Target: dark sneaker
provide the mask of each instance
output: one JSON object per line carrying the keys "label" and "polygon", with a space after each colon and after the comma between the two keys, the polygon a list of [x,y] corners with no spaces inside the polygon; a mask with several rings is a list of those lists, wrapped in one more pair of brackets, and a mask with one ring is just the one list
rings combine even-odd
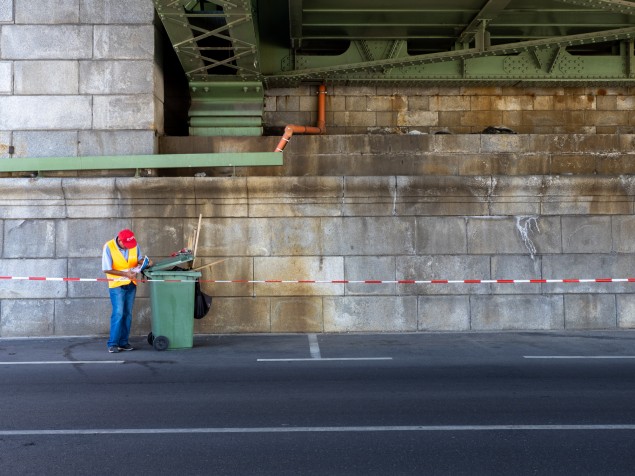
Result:
{"label": "dark sneaker", "polygon": [[118,346],[118,350],[123,351],[131,351],[135,349],[129,344],[127,344],[123,346]]}
{"label": "dark sneaker", "polygon": [[111,353],[118,353],[120,351],[118,347],[116,346],[112,346],[108,348],[108,352]]}

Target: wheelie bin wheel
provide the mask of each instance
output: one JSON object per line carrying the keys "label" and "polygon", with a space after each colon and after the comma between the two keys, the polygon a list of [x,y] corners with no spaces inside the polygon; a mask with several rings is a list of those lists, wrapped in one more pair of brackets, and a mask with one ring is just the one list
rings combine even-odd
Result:
{"label": "wheelie bin wheel", "polygon": [[163,336],[158,336],[153,339],[153,346],[155,350],[159,351],[163,351],[167,349],[169,345],[169,340],[167,337]]}
{"label": "wheelie bin wheel", "polygon": [[152,346],[154,341],[154,336],[152,332],[150,332],[147,337],[148,344]]}

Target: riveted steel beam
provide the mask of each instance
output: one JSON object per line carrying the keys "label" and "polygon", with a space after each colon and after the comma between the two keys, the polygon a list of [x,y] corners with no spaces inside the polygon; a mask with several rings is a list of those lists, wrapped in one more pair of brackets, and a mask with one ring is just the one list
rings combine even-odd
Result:
{"label": "riveted steel beam", "polygon": [[454,63],[460,61],[490,57],[503,57],[542,48],[565,48],[570,46],[623,40],[635,38],[635,27],[630,27],[576,35],[572,35],[497,45],[481,50],[475,48],[431,54],[405,56],[380,60],[341,64],[324,67],[301,69],[270,75],[265,80],[268,84],[277,82],[282,83],[290,83],[299,81],[318,80],[332,81],[345,79],[350,81],[356,74],[359,79],[366,79],[377,78],[377,73],[389,68],[393,71],[400,70],[404,75],[404,79],[412,79],[416,74],[416,69],[424,65],[431,65],[441,63]]}
{"label": "riveted steel beam", "polygon": [[635,5],[632,1],[614,0],[556,0],[560,3],[570,4],[587,8],[600,9],[606,11],[631,15],[635,15]]}
{"label": "riveted steel beam", "polygon": [[462,32],[457,39],[457,43],[469,43],[478,32],[481,25],[493,21],[507,6],[511,0],[489,0],[472,20],[466,28]]}

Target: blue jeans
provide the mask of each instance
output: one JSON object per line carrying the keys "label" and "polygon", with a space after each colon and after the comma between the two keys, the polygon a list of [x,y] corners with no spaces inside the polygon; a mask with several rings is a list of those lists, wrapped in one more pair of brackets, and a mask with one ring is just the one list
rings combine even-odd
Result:
{"label": "blue jeans", "polygon": [[110,335],[108,343],[108,347],[115,346],[125,346],[128,342],[131,327],[133,306],[136,294],[136,285],[130,282],[130,284],[113,288],[109,288],[110,297],[112,305],[112,310],[110,326]]}

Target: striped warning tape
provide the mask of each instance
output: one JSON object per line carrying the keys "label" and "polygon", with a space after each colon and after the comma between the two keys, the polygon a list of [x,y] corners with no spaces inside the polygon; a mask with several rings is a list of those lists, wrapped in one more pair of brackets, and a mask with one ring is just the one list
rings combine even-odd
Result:
{"label": "striped warning tape", "polygon": [[[237,279],[233,280],[198,280],[202,283],[223,284],[387,284],[410,285],[433,284],[546,284],[569,283],[635,283],[635,278],[589,278],[587,279],[470,279],[460,280],[438,279],[421,280],[411,279],[389,280],[348,280],[344,279],[336,280],[276,280],[272,279],[260,280]],[[0,280],[39,281],[78,282],[100,282],[119,281],[119,279],[97,278],[55,277],[33,276],[26,277],[12,276],[0,276]],[[141,279],[137,282],[190,282],[193,280],[171,279]]]}

